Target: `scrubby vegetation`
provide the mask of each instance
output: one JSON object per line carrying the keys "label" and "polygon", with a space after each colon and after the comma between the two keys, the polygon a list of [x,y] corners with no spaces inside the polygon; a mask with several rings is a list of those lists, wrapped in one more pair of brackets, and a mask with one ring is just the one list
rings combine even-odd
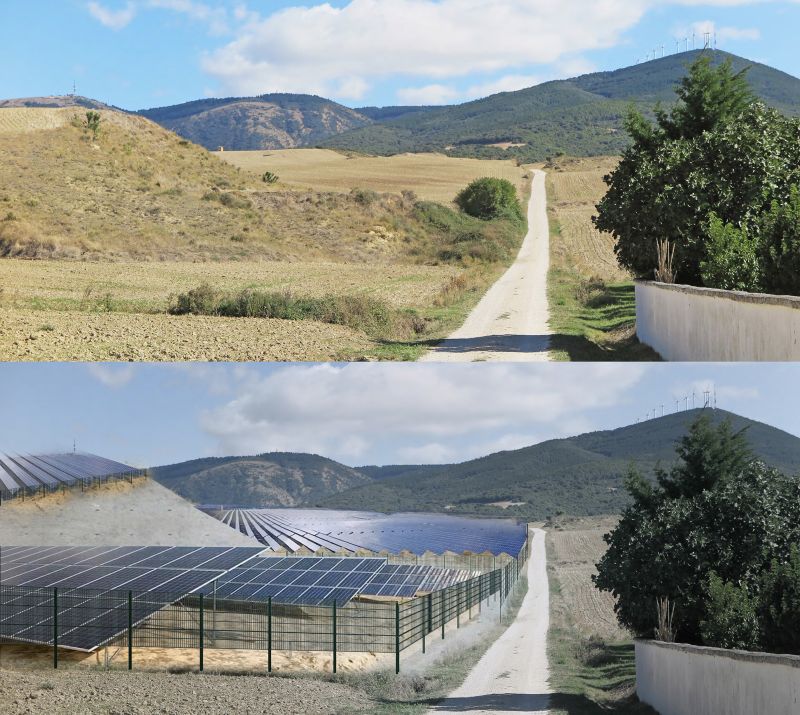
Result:
{"label": "scrubby vegetation", "polygon": [[800,119],[788,118],[756,101],[747,83],[745,70],[735,73],[730,62],[713,67],[709,56],[701,56],[692,66],[678,89],[679,102],[670,113],[657,108],[655,125],[634,110],[625,124],[632,141],[617,169],[607,176],[608,192],[598,205],[597,228],[614,234],[619,262],[639,277],[653,278],[658,262],[659,243],[674,251],[675,281],[708,287],[757,291],[797,292],[799,280],[795,270],[796,248],[800,243],[800,214],[797,197],[800,180]]}
{"label": "scrubby vegetation", "polygon": [[312,320],[344,326],[363,331],[371,336],[390,337],[408,337],[425,331],[425,322],[409,311],[401,311],[390,308],[385,302],[366,296],[327,296],[320,298],[298,297],[288,293],[274,293],[246,290],[232,294],[218,292],[208,284],[204,284],[176,296],[169,310],[172,315],[206,315],[236,318],[271,318],[287,320]]}
{"label": "scrubby vegetation", "polygon": [[764,465],[753,456],[744,430],[735,430],[728,421],[714,426],[705,415],[698,418],[675,451],[680,460],[670,471],[658,470],[656,486],[633,470],[625,483],[633,503],[625,510],[618,526],[605,538],[610,547],[598,564],[597,586],[616,595],[619,622],[641,636],[652,637],[658,625],[657,601],[664,599],[674,611],[673,624],[675,640],[714,646],[800,654],[800,638],[795,627],[800,621],[800,524],[796,518],[800,508],[800,482]]}

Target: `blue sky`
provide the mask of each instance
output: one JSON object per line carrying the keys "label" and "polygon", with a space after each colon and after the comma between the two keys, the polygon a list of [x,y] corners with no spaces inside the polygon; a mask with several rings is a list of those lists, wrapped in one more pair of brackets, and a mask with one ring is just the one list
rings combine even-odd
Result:
{"label": "blue sky", "polygon": [[314,92],[350,105],[459,102],[504,89],[516,89],[546,80],[629,65],[663,45],[667,52],[675,50],[677,38],[715,28],[719,47],[800,76],[800,57],[794,50],[800,19],[800,3],[765,0],[561,0],[332,0],[327,4],[290,0],[35,0],[3,0],[0,4],[0,60],[6,69],[0,77],[0,98],[67,93],[75,80],[79,93],[129,109],[171,104],[207,96],[251,95],[274,91]]}
{"label": "blue sky", "polygon": [[168,365],[38,364],[0,364],[0,450],[30,452],[76,447],[146,467],[209,455],[252,454],[268,451],[304,451],[322,454],[351,465],[459,461],[505,449],[513,449],[553,438],[626,425],[661,411],[675,411],[675,401],[695,393],[700,401],[703,390],[714,384],[720,407],[757,419],[800,436],[800,364],[676,364],[440,365],[365,364],[351,365],[200,364]]}

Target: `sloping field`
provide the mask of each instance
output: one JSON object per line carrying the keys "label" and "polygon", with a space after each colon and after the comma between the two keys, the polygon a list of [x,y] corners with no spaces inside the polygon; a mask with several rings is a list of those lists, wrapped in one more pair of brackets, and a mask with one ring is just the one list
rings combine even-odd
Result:
{"label": "sloping field", "polygon": [[217,153],[219,157],[235,166],[261,177],[267,170],[279,175],[282,184],[292,187],[313,189],[319,191],[349,191],[355,188],[369,189],[379,192],[392,192],[413,191],[419,198],[449,205],[462,189],[474,179],[488,176],[507,179],[515,185],[520,196],[524,196],[529,182],[524,179],[529,172],[512,161],[485,160],[451,158],[441,154],[405,154],[388,157],[375,157],[354,155],[323,149],[295,149],[288,150]]}
{"label": "sloping field", "polygon": [[0,135],[11,134],[22,134],[42,130],[58,129],[64,126],[70,121],[71,115],[59,109],[37,108],[0,108]]}
{"label": "sloping field", "polygon": [[140,479],[131,484],[120,482],[104,485],[85,492],[70,491],[41,498],[6,502],[0,508],[0,543],[8,546],[19,545],[44,546],[56,544],[73,545],[130,546],[258,546],[254,541],[202,513],[180,497],[154,481]]}
{"label": "sloping field", "polygon": [[566,619],[582,635],[587,637],[596,636],[611,642],[626,640],[631,635],[619,626],[613,609],[614,601],[611,595],[597,590],[590,579],[596,572],[595,565],[607,548],[601,537],[612,528],[613,520],[600,518],[585,518],[563,530],[555,529],[547,531],[549,567],[560,585],[559,597],[555,601],[555,607],[562,609],[561,617]]}
{"label": "sloping field", "polygon": [[553,232],[551,239],[551,251],[555,264],[572,267],[587,278],[595,277],[608,282],[616,282],[630,279],[629,274],[618,266],[614,250],[614,239],[609,235],[597,231],[591,220],[596,213],[596,204],[608,190],[602,178],[616,166],[618,159],[601,157],[585,159],[557,159],[554,166],[548,169],[548,201]]}

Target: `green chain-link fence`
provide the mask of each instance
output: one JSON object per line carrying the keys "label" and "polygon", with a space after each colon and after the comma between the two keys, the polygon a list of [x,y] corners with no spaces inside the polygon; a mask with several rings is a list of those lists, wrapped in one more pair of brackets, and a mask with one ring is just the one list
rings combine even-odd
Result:
{"label": "green chain-link fence", "polygon": [[146,592],[93,591],[88,589],[45,589],[0,585],[0,637],[9,642],[29,642],[53,646],[53,665],[57,667],[60,648],[92,651],[104,644],[127,650],[128,668],[134,665],[134,648],[196,649],[201,670],[205,649],[265,651],[267,667],[271,671],[273,651],[320,651],[332,653],[335,672],[337,653],[370,652],[395,654],[396,672],[400,671],[400,652],[421,641],[423,652],[432,637],[445,637],[447,624],[461,625],[462,618],[494,596],[500,599],[500,608],[516,584],[529,553],[527,544],[518,557],[506,561],[503,566],[447,588],[401,602],[354,600],[342,605],[309,606],[286,605],[271,601],[240,601],[216,596],[213,585],[193,595]]}

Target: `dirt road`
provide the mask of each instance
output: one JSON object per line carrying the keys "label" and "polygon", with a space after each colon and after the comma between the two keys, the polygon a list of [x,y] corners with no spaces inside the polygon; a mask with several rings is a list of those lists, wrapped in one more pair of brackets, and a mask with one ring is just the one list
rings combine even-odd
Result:
{"label": "dirt road", "polygon": [[549,620],[549,595],[546,564],[544,532],[536,528],[533,532],[531,555],[528,565],[528,591],[514,622],[489,649],[470,673],[461,687],[432,709],[431,713],[453,712],[486,713],[533,713],[546,714],[549,707],[549,670],[547,660],[547,632]]}
{"label": "dirt road", "polygon": [[426,354],[421,360],[438,362],[463,361],[549,361],[549,314],[547,296],[547,276],[549,268],[549,227],[546,202],[545,173],[536,169],[533,178],[533,186],[528,212],[529,231],[514,264],[491,288],[470,314],[462,327]]}

